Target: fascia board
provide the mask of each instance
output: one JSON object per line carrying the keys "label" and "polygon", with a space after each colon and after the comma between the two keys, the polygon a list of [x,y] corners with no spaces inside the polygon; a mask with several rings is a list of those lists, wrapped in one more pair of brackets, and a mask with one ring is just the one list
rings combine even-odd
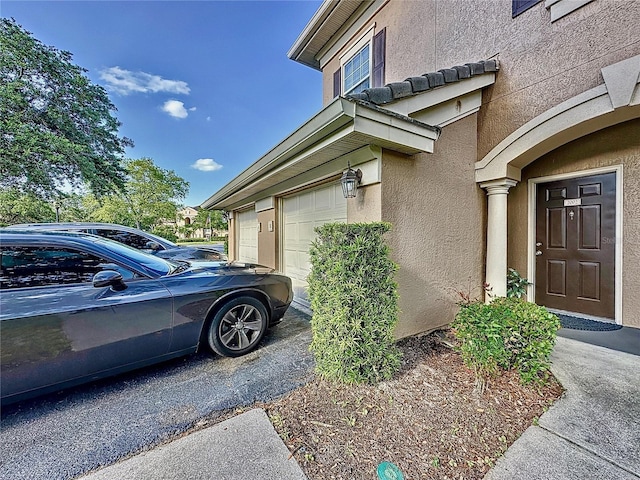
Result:
{"label": "fascia board", "polygon": [[354,121],[354,131],[370,137],[374,143],[393,148],[403,153],[412,154],[423,152],[433,153],[434,143],[439,136],[440,131],[412,119],[403,119],[399,117],[389,115],[380,111],[373,110],[359,106]]}
{"label": "fascia board", "polygon": [[338,98],[313,117],[227,184],[201,204],[202,208],[207,208],[240,189],[246,184],[259,177],[267,171],[298,152],[302,151],[351,121],[354,108],[349,101],[342,98]]}
{"label": "fascia board", "polygon": [[374,160],[381,161],[382,152],[380,148],[375,146],[367,145],[355,151],[347,153],[328,162],[320,165],[316,167],[263,190],[250,196],[242,198],[234,203],[225,203],[225,208],[232,210],[239,208],[242,206],[256,201],[267,196],[271,198],[317,183],[340,174],[346,167],[348,160],[352,168]]}
{"label": "fascia board", "polygon": [[[259,183],[269,187],[269,182],[284,171],[291,168],[328,147],[340,145],[341,140],[347,142],[357,137],[358,142],[365,141],[405,153],[433,152],[434,142],[439,136],[440,130],[408,117],[357,101],[339,98],[310,123],[315,128],[300,128],[284,142],[271,151],[277,153],[276,158],[261,160],[262,168],[250,167],[203,203],[202,208],[216,208],[240,202],[244,204],[249,196],[254,195]],[[306,132],[308,137],[302,136]]]}
{"label": "fascia board", "polygon": [[449,84],[409,97],[385,105],[385,109],[404,115],[409,116],[436,106],[440,104],[466,95],[470,93],[484,88],[495,83],[496,76],[494,72],[480,75]]}
{"label": "fascia board", "polygon": [[366,10],[368,5],[373,0],[325,0],[310,20],[287,53],[288,58],[308,66],[317,70],[321,69],[318,52],[325,48],[326,44],[336,37],[336,33],[344,30],[345,19],[351,19],[354,14],[356,19],[360,17],[362,12]]}
{"label": "fascia board", "polygon": [[335,57],[339,52],[349,45],[353,43],[354,38],[368,25],[374,25],[371,20],[379,10],[391,0],[374,0],[370,2],[365,2],[356,10],[352,13],[352,21],[348,23],[343,23],[340,28],[332,32],[331,41],[325,42],[324,46],[314,53],[314,57],[319,63],[320,69],[323,70],[329,61]]}

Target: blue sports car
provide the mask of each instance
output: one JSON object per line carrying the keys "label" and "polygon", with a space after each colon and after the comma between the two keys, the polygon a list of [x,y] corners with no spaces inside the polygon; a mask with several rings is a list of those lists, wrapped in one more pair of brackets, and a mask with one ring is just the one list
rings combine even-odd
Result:
{"label": "blue sports car", "polygon": [[202,345],[223,356],[240,356],[255,349],[268,328],[281,320],[293,297],[290,279],[265,267],[224,262],[194,262],[166,260],[98,236],[71,233],[11,231],[0,231],[0,343],[1,369],[0,387],[2,403],[8,403],[192,353]]}

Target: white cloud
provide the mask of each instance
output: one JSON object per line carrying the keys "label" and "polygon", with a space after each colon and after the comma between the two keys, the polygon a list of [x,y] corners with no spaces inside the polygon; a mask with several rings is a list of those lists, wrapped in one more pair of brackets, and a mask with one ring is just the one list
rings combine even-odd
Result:
{"label": "white cloud", "polygon": [[174,118],[178,118],[182,119],[188,117],[188,112],[185,107],[183,102],[175,100],[168,100],[163,104],[162,110],[167,113]]}
{"label": "white cloud", "polygon": [[207,116],[206,119],[207,122],[210,122],[211,121],[211,117],[209,116]]}
{"label": "white cloud", "polygon": [[219,170],[223,168],[223,166],[219,164],[212,159],[198,159],[195,163],[190,166],[193,168],[202,171],[215,171]]}
{"label": "white cloud", "polygon": [[100,78],[106,82],[107,89],[111,90],[123,95],[127,95],[133,93],[156,93],[160,92],[189,95],[190,89],[187,83],[183,81],[162,79],[162,77],[143,72],[133,72],[116,66],[105,69],[100,72]]}

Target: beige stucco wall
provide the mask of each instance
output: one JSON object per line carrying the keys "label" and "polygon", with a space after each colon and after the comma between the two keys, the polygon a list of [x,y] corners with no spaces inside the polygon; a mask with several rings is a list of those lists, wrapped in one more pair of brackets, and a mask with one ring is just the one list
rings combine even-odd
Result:
{"label": "beige stucco wall", "polygon": [[393,258],[400,266],[397,278],[399,285],[401,317],[395,333],[398,338],[434,329],[451,322],[456,311],[456,291],[474,290],[479,297],[483,280],[484,250],[485,241],[484,222],[486,207],[485,195],[474,181],[474,166],[476,150],[476,115],[472,115],[444,128],[435,148],[435,154],[421,154],[409,157],[387,151],[383,154],[382,177],[382,220],[392,223],[393,228],[388,236]]}
{"label": "beige stucco wall", "polygon": [[378,183],[376,184],[360,187],[359,186],[356,198],[347,200],[347,219],[348,223],[372,222],[381,220],[381,185]]}
{"label": "beige stucco wall", "polygon": [[[387,27],[385,74],[385,83],[401,81],[408,77],[482,59],[497,58],[501,64],[495,85],[485,90],[483,107],[479,117],[478,159],[524,123],[554,106],[602,83],[601,68],[640,53],[640,1],[595,0],[553,23],[544,1],[512,19],[512,0],[390,0],[366,25],[376,24],[376,31]],[[339,68],[339,57],[349,45],[331,59],[323,71],[323,98],[325,105],[331,101],[333,92],[333,73]]]}
{"label": "beige stucco wall", "polygon": [[640,199],[640,119],[606,129],[568,144],[546,155],[522,170],[522,182],[510,190],[508,201],[508,264],[529,278],[533,277],[527,272],[528,198],[528,179],[616,165],[623,165],[623,239],[617,244],[623,247],[623,324],[640,328],[640,298],[637,294],[640,290],[640,211],[637,206]]}
{"label": "beige stucco wall", "polygon": [[[276,242],[277,238],[276,209],[272,208],[257,213],[257,222],[261,225],[261,229],[258,233],[258,262],[259,264],[273,268],[277,268],[277,257]],[[270,221],[273,222],[273,231],[269,231],[268,225]]]}

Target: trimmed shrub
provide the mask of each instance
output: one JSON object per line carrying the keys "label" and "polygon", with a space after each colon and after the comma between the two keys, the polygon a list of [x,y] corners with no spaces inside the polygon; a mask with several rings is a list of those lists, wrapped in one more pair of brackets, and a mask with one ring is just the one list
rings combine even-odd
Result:
{"label": "trimmed shrub", "polygon": [[326,378],[347,383],[374,383],[391,378],[400,366],[400,353],[395,344],[393,332],[398,318],[398,301],[397,284],[393,278],[398,266],[389,258],[389,249],[382,236],[391,229],[391,224],[378,222],[350,224],[338,223],[326,224],[315,229],[318,236],[310,249],[311,271],[308,278],[310,299],[313,312],[311,324],[313,337],[310,348],[314,355],[318,373]]}
{"label": "trimmed shrub", "polygon": [[555,343],[556,333],[560,326],[559,317],[549,312],[545,308],[518,298],[500,298],[495,299],[489,304],[474,302],[462,305],[452,325],[455,335],[461,341],[460,350],[465,364],[474,369],[479,386],[484,389],[484,380],[489,377],[498,374],[501,369],[509,370],[514,368],[519,372],[522,383],[544,383],[548,377],[549,357]]}

